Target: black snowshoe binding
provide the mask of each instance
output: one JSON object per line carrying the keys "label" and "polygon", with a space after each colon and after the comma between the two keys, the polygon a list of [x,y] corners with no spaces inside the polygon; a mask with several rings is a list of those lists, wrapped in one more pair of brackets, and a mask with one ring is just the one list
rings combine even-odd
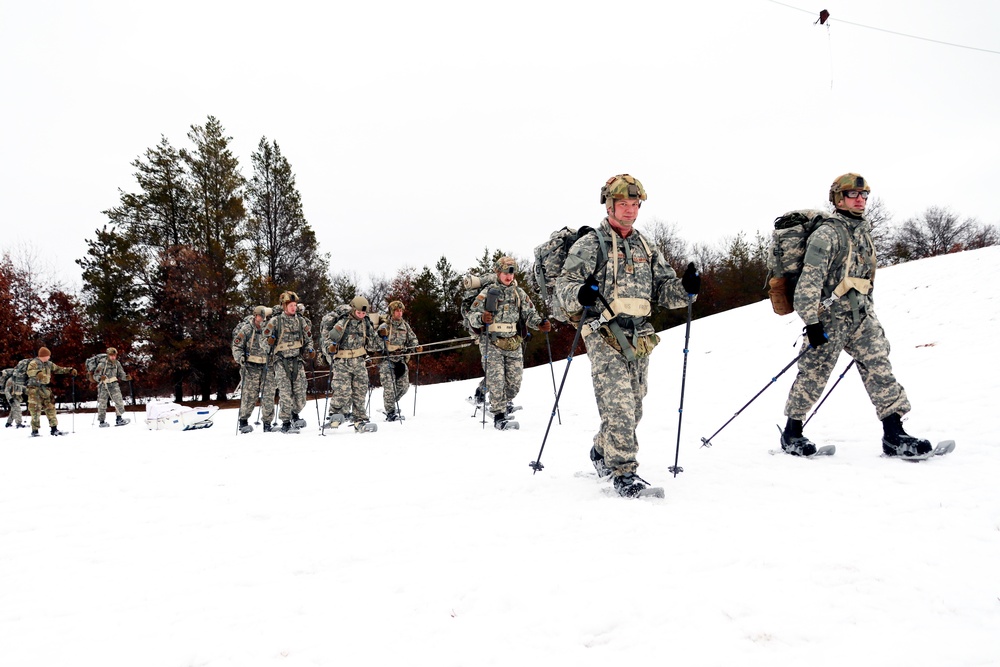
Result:
{"label": "black snowshoe binding", "polygon": [[474,395],[467,398],[467,401],[471,404],[478,406],[482,406],[485,401],[485,393],[480,385],[479,387],[476,388]]}
{"label": "black snowshoe binding", "polygon": [[612,478],[613,485],[615,490],[620,496],[629,498],[642,496],[649,486],[647,482],[634,473],[627,473],[622,475],[617,475]]}
{"label": "black snowshoe binding", "polygon": [[519,430],[519,422],[507,419],[506,413],[494,413],[494,427],[498,430],[504,431],[507,430]]}
{"label": "black snowshoe binding", "polygon": [[292,413],[291,417],[292,417],[291,421],[296,428],[300,429],[305,428],[307,424],[306,420],[300,418],[300,416],[296,413]]}
{"label": "black snowshoe binding", "polygon": [[281,428],[281,432],[285,434],[299,434],[299,429],[290,421],[283,421]]}
{"label": "black snowshoe binding", "polygon": [[369,420],[359,419],[354,422],[354,426],[357,432],[360,433],[373,432],[377,431],[377,425],[368,421]]}
{"label": "black snowshoe binding", "polygon": [[592,463],[599,478],[605,478],[610,476],[613,472],[606,464],[603,455],[597,452],[596,447],[592,446],[590,453],[590,458]]}
{"label": "black snowshoe binding", "polygon": [[809,457],[814,456],[817,452],[817,446],[807,438],[803,436],[802,429],[802,421],[789,418],[784,429],[781,434],[781,447],[783,451],[791,455]]}
{"label": "black snowshoe binding", "polygon": [[404,417],[394,410],[393,411],[386,413],[385,421],[389,422],[398,421],[402,421]]}
{"label": "black snowshoe binding", "polygon": [[119,414],[116,418],[115,426],[124,426],[130,423],[130,419],[125,419],[121,416]]}
{"label": "black snowshoe binding", "polygon": [[262,427],[263,432],[271,432],[273,429],[273,425],[269,422],[265,422]]}
{"label": "black snowshoe binding", "polygon": [[913,458],[923,458],[932,454],[933,448],[929,441],[911,436],[903,430],[900,415],[893,414],[883,420],[884,433],[882,441],[883,454],[890,457]]}
{"label": "black snowshoe binding", "polygon": [[55,426],[53,426],[50,430],[50,435],[55,436],[59,436],[66,435],[66,433],[61,431]]}
{"label": "black snowshoe binding", "polygon": [[248,420],[244,419],[239,419],[239,433],[249,433],[253,431],[253,427],[248,424]]}
{"label": "black snowshoe binding", "polygon": [[99,421],[99,427],[102,428],[106,428],[110,427],[110,424],[108,423],[103,419],[102,419],[100,420]]}

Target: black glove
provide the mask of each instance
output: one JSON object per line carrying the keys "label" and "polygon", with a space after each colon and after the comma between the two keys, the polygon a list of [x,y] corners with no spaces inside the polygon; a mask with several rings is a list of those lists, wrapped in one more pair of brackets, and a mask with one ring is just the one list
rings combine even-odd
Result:
{"label": "black glove", "polygon": [[821,322],[807,325],[804,330],[811,347],[815,348],[824,344],[828,341],[828,337]]}
{"label": "black glove", "polygon": [[597,303],[599,290],[599,286],[597,280],[591,275],[584,283],[578,291],[578,302],[585,307],[592,307]]}
{"label": "black glove", "polygon": [[681,279],[682,286],[689,295],[696,295],[699,293],[701,285],[701,278],[695,267],[695,263],[690,262]]}

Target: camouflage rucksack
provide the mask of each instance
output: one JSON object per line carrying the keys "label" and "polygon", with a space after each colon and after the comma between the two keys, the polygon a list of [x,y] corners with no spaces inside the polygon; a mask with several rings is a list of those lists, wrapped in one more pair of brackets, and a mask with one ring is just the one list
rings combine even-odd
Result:
{"label": "camouflage rucksack", "polygon": [[533,282],[544,302],[551,318],[564,322],[569,322],[569,315],[556,297],[554,288],[556,280],[561,273],[571,247],[579,239],[591,232],[598,236],[600,251],[595,271],[608,261],[607,238],[600,229],[585,226],[575,230],[565,227],[552,233],[549,240],[533,249],[535,260],[532,273]]}
{"label": "camouflage rucksack", "polygon": [[14,369],[13,376],[15,386],[24,388],[27,383],[27,366],[32,360],[32,358],[27,358],[18,362]]}
{"label": "camouflage rucksack", "polygon": [[88,375],[88,379],[95,382],[95,378],[94,374],[102,364],[106,365],[107,355],[106,353],[99,353],[86,359],[85,364]]}
{"label": "camouflage rucksack", "polygon": [[[819,210],[803,209],[788,212],[775,219],[771,243],[767,252],[767,259],[769,296],[775,313],[782,316],[794,312],[793,304],[795,288],[803,267],[803,262],[809,238],[814,231],[830,218],[828,213]],[[842,224],[833,224],[841,236],[844,248],[849,248],[851,243],[849,235]]]}
{"label": "camouflage rucksack", "polygon": [[8,379],[13,376],[14,371],[13,367],[2,370],[4,371],[0,372],[0,391],[4,390]]}
{"label": "camouflage rucksack", "polygon": [[463,277],[462,282],[462,289],[460,303],[460,312],[462,319],[462,324],[471,335],[478,336],[483,332],[477,327],[473,326],[469,320],[471,308],[476,298],[485,287],[495,285],[498,280],[495,273],[485,273],[480,275],[470,274]]}

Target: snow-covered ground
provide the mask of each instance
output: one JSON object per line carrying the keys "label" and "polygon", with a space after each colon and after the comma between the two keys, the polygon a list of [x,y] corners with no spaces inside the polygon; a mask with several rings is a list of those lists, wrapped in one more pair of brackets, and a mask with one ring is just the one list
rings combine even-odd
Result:
{"label": "snow-covered ground", "polygon": [[419,387],[414,417],[412,391],[403,399],[408,419],[363,436],[344,429],[318,437],[314,404],[304,412],[310,426],[300,435],[235,434],[235,411],[219,412],[214,429],[185,433],[146,430],[142,423],[102,430],[91,425],[92,414],[60,417],[68,437],[29,439],[25,430],[0,431],[0,664],[14,667],[88,665],[144,667],[307,665],[852,665],[963,666],[1000,664],[1000,443],[997,430],[1000,247],[879,270],[876,309],[893,345],[892,362],[914,405],[906,430],[931,440],[956,439],[956,453],[918,464],[880,458],[881,428],[853,369],[805,430],[815,442],[838,445],[836,457],[810,460],[771,455],[793,367],[704,448],[699,446],[794,357],[800,321],[775,316],[765,301],[692,324],[680,458],[684,472],[673,478],[685,327],[669,330],[653,356],[645,419],[639,427],[641,476],[666,488],[665,500],[628,500],[608,495],[609,485],[577,474],[590,470],[587,453],[598,422],[585,354],[572,359],[559,422],[553,424],[538,475],[532,473],[553,402],[550,369],[528,369],[521,394],[520,432],[483,431],[467,403],[474,381]]}

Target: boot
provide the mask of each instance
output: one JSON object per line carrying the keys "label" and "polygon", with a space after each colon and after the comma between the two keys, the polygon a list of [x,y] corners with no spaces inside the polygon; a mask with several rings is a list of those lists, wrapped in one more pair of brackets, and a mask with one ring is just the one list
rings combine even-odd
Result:
{"label": "boot", "polygon": [[13,426],[13,424],[11,421],[7,421],[9,422],[6,422],[6,428],[9,428]]}
{"label": "boot", "polygon": [[928,440],[916,438],[907,434],[903,429],[900,415],[895,412],[882,420],[884,432],[882,444],[884,454],[888,456],[896,456],[905,458],[926,456],[934,449]]}
{"label": "boot", "polygon": [[620,496],[625,497],[634,497],[649,486],[647,482],[634,473],[628,473],[621,475],[617,475],[613,477],[613,486]]}
{"label": "boot", "polygon": [[285,434],[295,434],[299,433],[299,429],[293,425],[291,421],[283,421],[281,428],[281,432]]}
{"label": "boot", "polygon": [[58,426],[52,426],[50,429],[50,435],[54,436],[58,436],[65,435],[65,433],[61,431],[56,427]]}
{"label": "boot", "polygon": [[103,418],[99,420],[99,427],[102,428],[106,428],[110,426]]}
{"label": "boot", "polygon": [[494,427],[498,430],[505,430],[507,425],[506,417],[504,412],[494,413]]}
{"label": "boot", "polygon": [[116,426],[120,426],[125,425],[128,423],[121,415],[117,415],[116,418]]}
{"label": "boot", "polygon": [[30,436],[31,437],[40,437],[39,433],[37,429],[32,429]]}
{"label": "boot", "polygon": [[266,432],[271,432],[272,430],[272,424],[269,422],[265,422],[263,425],[263,431]]}
{"label": "boot", "polygon": [[239,419],[239,433],[249,433],[253,431],[253,427],[248,424],[248,419]]}
{"label": "boot", "polygon": [[399,417],[398,413],[394,410],[386,413],[386,421],[391,422],[396,421]]}
{"label": "boot", "polygon": [[307,424],[305,420],[300,418],[298,414],[293,412],[291,416],[291,421],[296,427],[300,429],[305,428]]}
{"label": "boot", "polygon": [[613,471],[607,466],[603,454],[597,453],[596,446],[592,446],[590,453],[590,458],[599,478],[605,478],[611,475]]}
{"label": "boot", "polygon": [[788,418],[785,428],[781,436],[781,446],[783,451],[792,455],[809,457],[815,455],[817,450],[816,445],[807,438],[803,436],[803,425],[802,421]]}

